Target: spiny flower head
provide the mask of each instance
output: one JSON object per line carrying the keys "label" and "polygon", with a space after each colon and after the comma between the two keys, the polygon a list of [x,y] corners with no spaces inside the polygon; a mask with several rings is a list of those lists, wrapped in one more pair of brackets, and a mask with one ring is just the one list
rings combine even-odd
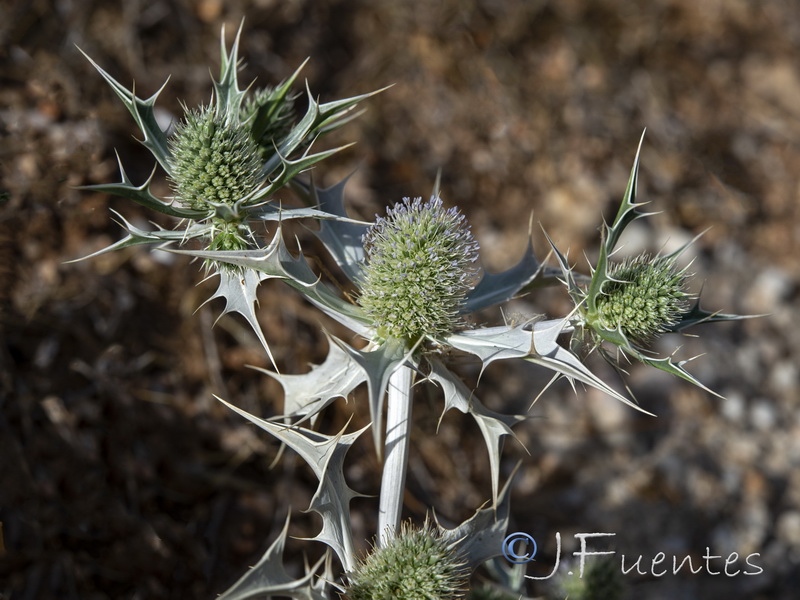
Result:
{"label": "spiny flower head", "polygon": [[478,248],[464,217],[456,208],[445,209],[440,197],[434,196],[428,201],[405,198],[402,203],[388,210],[385,218],[378,218],[362,237],[367,258],[363,270],[359,303],[375,323],[378,337],[385,339],[394,338],[414,343],[421,338],[435,338],[451,332],[458,323],[458,316],[466,295],[475,279]]}
{"label": "spiny flower head", "polygon": [[171,182],[177,198],[184,206],[195,210],[212,212],[213,207],[223,205],[233,206],[236,202],[256,190],[261,182],[260,173],[262,164],[257,143],[252,138],[248,127],[235,120],[219,116],[213,107],[203,107],[198,110],[189,110],[170,141],[171,157]]}
{"label": "spiny flower head", "polygon": [[463,597],[470,571],[455,549],[427,524],[422,529],[416,529],[406,523],[401,526],[401,532],[385,546],[376,549],[363,560],[349,576],[349,584],[346,590],[347,597],[351,600],[454,600]]}
{"label": "spiny flower head", "polygon": [[644,254],[632,259],[609,266],[609,277],[595,301],[595,311],[585,315],[585,320],[591,327],[609,331],[619,330],[630,340],[636,343],[646,343],[678,323],[688,308],[688,295],[683,289],[686,271],[676,269],[674,259],[667,257],[654,257]]}
{"label": "spiny flower head", "polygon": [[[295,178],[344,147],[311,153],[315,141],[353,119],[358,114],[353,112],[360,101],[377,92],[321,103],[308,93],[305,114],[301,117],[295,112],[297,95],[290,91],[303,65],[279,85],[254,92],[249,85],[243,89],[239,85],[239,58],[240,28],[229,51],[225,41],[224,27],[221,36],[219,77],[212,80],[213,92],[208,105],[193,109],[185,108],[185,113],[171,138],[160,126],[155,106],[167,83],[149,98],[140,98],[86,56],[127,108],[143,135],[141,142],[165,172],[174,197],[162,199],[155,195],[151,186],[156,170],[142,183],[135,185],[119,162],[121,182],[89,186],[85,188],[124,197],[179,221],[176,230],[161,228],[149,231],[133,226],[122,218],[127,237],[95,254],[135,245],[157,245],[162,248],[195,240],[208,251],[258,249],[260,237],[252,226],[259,222],[319,217],[337,218],[304,206],[292,207],[273,202],[277,192],[289,185],[304,187]],[[209,258],[206,264],[219,273],[221,262]]]}

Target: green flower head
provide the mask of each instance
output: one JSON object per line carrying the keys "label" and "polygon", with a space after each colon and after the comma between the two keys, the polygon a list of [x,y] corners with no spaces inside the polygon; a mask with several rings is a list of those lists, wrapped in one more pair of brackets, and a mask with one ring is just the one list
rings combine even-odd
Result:
{"label": "green flower head", "polygon": [[620,331],[634,343],[647,343],[677,324],[688,308],[689,295],[683,289],[685,278],[685,270],[676,270],[674,259],[665,257],[654,258],[644,254],[609,267],[609,277],[595,301],[596,312],[585,315],[586,321],[592,328],[608,331]]}
{"label": "green flower head", "polygon": [[363,236],[366,259],[362,275],[359,303],[375,324],[379,338],[394,338],[413,343],[422,338],[435,338],[451,332],[458,324],[465,297],[475,279],[478,247],[462,214],[455,208],[445,209],[439,196],[434,196],[424,204],[421,198],[411,199],[405,198],[402,203],[388,210],[386,218],[378,218]]}
{"label": "green flower head", "polygon": [[183,121],[178,125],[174,136],[170,141],[172,171],[171,175],[172,187],[180,203],[189,208],[201,211],[213,212],[214,207],[222,205],[232,206],[238,201],[257,189],[260,183],[261,160],[257,144],[252,138],[248,127],[219,116],[213,107],[206,107],[195,111],[188,111]]}
{"label": "green flower head", "polygon": [[454,600],[463,597],[469,574],[469,569],[453,547],[427,525],[418,530],[407,524],[403,524],[399,534],[385,546],[376,549],[362,561],[348,577],[350,582],[345,591],[349,600]]}

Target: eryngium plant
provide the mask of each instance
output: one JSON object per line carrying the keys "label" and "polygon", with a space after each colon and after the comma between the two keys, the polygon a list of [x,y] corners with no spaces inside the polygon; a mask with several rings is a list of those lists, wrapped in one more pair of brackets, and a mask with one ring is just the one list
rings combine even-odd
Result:
{"label": "eryngium plant", "polygon": [[685,269],[677,269],[676,264],[677,257],[684,252],[691,242],[664,256],[642,255],[621,263],[614,263],[610,260],[627,225],[633,221],[651,215],[638,211],[645,203],[636,203],[639,160],[642,137],[623,199],[613,223],[603,227],[603,241],[597,263],[592,270],[592,276],[588,285],[578,280],[564,255],[554,245],[553,248],[561,267],[564,281],[576,307],[572,322],[571,348],[578,355],[584,354],[584,348],[598,349],[603,357],[622,373],[617,357],[609,352],[609,347],[627,356],[682,378],[713,394],[683,367],[690,359],[675,362],[672,357],[655,357],[646,346],[662,333],[679,332],[695,324],[740,319],[744,317],[707,311],[701,308],[699,297],[691,304],[691,295],[684,290],[688,276]]}
{"label": "eryngium plant", "polygon": [[[685,272],[674,267],[675,253],[665,257],[642,257],[616,266],[609,261],[627,223],[644,216],[635,200],[638,152],[621,207],[613,223],[604,227],[604,240],[590,279],[575,275],[564,254],[553,247],[561,269],[546,268],[536,257],[530,243],[517,264],[500,274],[476,271],[477,246],[463,216],[454,208],[445,208],[437,184],[429,201],[405,200],[371,225],[348,219],[344,204],[344,183],[322,190],[295,177],[336,150],[309,155],[311,141],[351,119],[351,110],[365,95],[320,105],[309,94],[306,115],[295,123],[289,88],[297,73],[276,88],[248,95],[237,85],[238,35],[229,54],[222,43],[222,69],[209,105],[188,111],[170,140],[156,123],[153,107],[159,93],[143,101],[95,65],[126,105],[144,134],[143,141],[170,180],[175,197],[161,201],[150,193],[150,180],[136,187],[121,168],[122,182],[91,188],[123,196],[181,220],[178,230],[143,231],[122,220],[129,235],[103,251],[144,244],[201,258],[221,280],[213,298],[225,298],[224,312],[242,313],[272,357],[255,312],[257,287],[268,278],[284,282],[367,344],[355,346],[330,334],[327,360],[300,376],[263,371],[280,382],[286,395],[282,414],[265,419],[221,401],[298,453],[320,481],[309,508],[322,516],[322,529],[314,539],[327,545],[330,551],[299,579],[287,575],[282,556],[289,523],[256,565],[220,597],[226,600],[279,596],[320,600],[333,598],[334,590],[364,589],[366,566],[401,559],[392,553],[398,538],[412,418],[412,385],[415,378],[441,387],[445,412],[454,409],[471,416],[480,428],[487,448],[492,479],[492,504],[452,530],[437,524],[423,529],[437,556],[447,555],[451,566],[439,565],[453,590],[436,594],[443,599],[461,592],[463,578],[477,566],[499,555],[507,524],[510,479],[500,488],[500,452],[512,426],[526,418],[521,415],[505,415],[487,409],[471,388],[449,369],[444,359],[452,350],[473,355],[486,367],[498,360],[519,359],[551,369],[555,377],[592,386],[640,411],[647,412],[597,377],[582,361],[587,345],[611,359],[611,348],[701,385],[673,358],[655,358],[644,346],[658,333],[677,332],[693,324],[739,318],[700,310],[698,303],[686,308]],[[359,495],[346,484],[343,467],[349,447],[370,428],[378,455],[384,458],[378,518],[377,547],[360,567],[351,527],[350,500]],[[543,286],[564,283],[576,306],[567,316],[492,327],[468,327],[468,315]],[[293,217],[318,220],[316,235],[357,291],[355,303],[327,284],[312,268],[301,251],[292,252],[285,243],[280,222]],[[312,429],[323,409],[365,384],[372,423],[361,430],[330,435]],[[283,209],[272,204],[271,195],[291,182],[306,204],[305,208]],[[278,221],[273,236],[263,243],[254,233],[253,221]],[[334,554],[345,573],[340,585],[331,565]],[[175,249],[189,239],[200,243],[200,250]],[[569,350],[558,342],[566,334],[572,339]]]}

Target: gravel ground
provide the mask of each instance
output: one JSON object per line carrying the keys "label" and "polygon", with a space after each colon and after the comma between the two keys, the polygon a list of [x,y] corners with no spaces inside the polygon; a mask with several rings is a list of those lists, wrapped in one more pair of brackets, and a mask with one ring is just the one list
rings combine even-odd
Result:
{"label": "gravel ground", "polygon": [[[593,392],[556,385],[541,398],[517,431],[521,444],[507,445],[505,472],[523,460],[515,485],[511,526],[540,540],[543,573],[555,558],[555,532],[562,536],[564,557],[577,549],[576,532],[614,532],[608,545],[629,567],[640,554],[642,575],[625,575],[629,599],[795,599],[800,582],[800,444],[797,305],[800,274],[800,4],[786,0],[659,0],[639,4],[620,0],[497,0],[424,3],[353,0],[164,0],[127,2],[14,0],[0,5],[0,524],[0,599],[213,598],[255,561],[284,522],[287,499],[294,508],[291,534],[314,536],[320,523],[303,513],[315,486],[312,475],[289,456],[270,469],[279,448],[212,399],[215,393],[261,414],[280,411],[280,386],[244,365],[268,366],[255,340],[235,317],[215,322],[217,304],[195,310],[213,290],[194,265],[135,249],[67,265],[119,238],[109,207],[137,224],[153,217],[126,202],[75,188],[116,180],[116,149],[134,182],[148,177],[154,161],[132,138],[137,133],[129,115],[76,49],[76,44],[140,95],[150,95],[171,75],[160,103],[168,115],[208,100],[223,22],[230,37],[244,16],[244,79],[275,84],[310,56],[304,75],[313,93],[332,99],[394,85],[366,103],[367,113],[323,143],[359,142],[314,171],[317,181],[327,185],[356,170],[347,190],[352,214],[368,218],[404,196],[426,196],[441,169],[444,200],[463,209],[475,229],[486,269],[504,269],[521,256],[533,214],[535,248],[546,248],[539,225],[582,266],[598,252],[600,218],[614,216],[642,130],[646,128],[639,193],[660,214],[631,228],[624,252],[670,248],[706,231],[690,252],[704,307],[765,317],[696,330],[700,337],[663,338],[660,349],[698,357],[690,370],[723,399],[648,369],[631,367],[630,386],[643,407],[659,415],[648,418]],[[435,434],[441,402],[434,392],[420,404],[406,507],[417,520],[433,505],[444,520],[463,519],[490,497],[487,459],[472,425],[449,416]],[[266,286],[259,306],[283,373],[300,373],[327,352],[318,314],[281,286]],[[525,410],[548,374],[517,366],[497,366],[484,373],[479,393],[493,409]],[[565,294],[551,290],[515,301],[507,314],[565,314]],[[347,473],[352,488],[369,493],[378,491],[377,463],[366,445]],[[359,402],[335,406],[321,426],[333,432],[355,411],[355,424],[366,422]],[[354,501],[355,528],[366,537],[373,531],[373,500]],[[319,556],[319,544],[290,542],[290,560]],[[690,555],[701,572],[671,574],[671,558]],[[659,578],[649,561],[661,551],[669,572]],[[724,556],[742,557],[728,572],[724,573]],[[464,364],[465,376],[475,382],[475,366]],[[541,583],[530,595],[550,593]]]}

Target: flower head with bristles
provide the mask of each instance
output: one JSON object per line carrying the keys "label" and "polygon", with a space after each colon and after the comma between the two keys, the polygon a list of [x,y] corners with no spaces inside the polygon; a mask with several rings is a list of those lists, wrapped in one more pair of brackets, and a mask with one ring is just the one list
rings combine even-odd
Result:
{"label": "flower head with bristles", "polygon": [[676,269],[674,257],[651,257],[645,254],[609,267],[610,279],[606,281],[601,293],[595,301],[596,312],[583,314],[588,326],[608,331],[618,330],[634,343],[644,344],[651,341],[660,334],[668,331],[679,322],[682,315],[687,311],[689,295],[683,289],[685,270]]}
{"label": "flower head with bristles", "polygon": [[478,247],[462,214],[455,208],[445,209],[440,197],[434,196],[428,201],[405,198],[402,203],[388,210],[386,218],[378,218],[362,237],[367,258],[363,271],[359,303],[376,325],[378,337],[400,339],[412,344],[422,338],[433,339],[452,332],[459,323],[459,313],[463,306],[466,295],[475,280]]}
{"label": "flower head with bristles", "polygon": [[347,597],[352,600],[455,600],[463,597],[470,572],[464,560],[450,543],[446,541],[428,524],[418,529],[404,522],[398,535],[390,540],[387,545],[376,549],[364,559],[348,577],[349,583],[346,589]]}
{"label": "flower head with bristles", "polygon": [[213,107],[202,107],[198,110],[189,110],[183,121],[178,125],[169,145],[172,153],[170,164],[172,168],[169,177],[177,199],[183,206],[200,211],[213,211],[213,207],[223,205],[231,206],[257,189],[260,183],[261,162],[258,146],[252,138],[248,127],[233,119],[221,118]]}

